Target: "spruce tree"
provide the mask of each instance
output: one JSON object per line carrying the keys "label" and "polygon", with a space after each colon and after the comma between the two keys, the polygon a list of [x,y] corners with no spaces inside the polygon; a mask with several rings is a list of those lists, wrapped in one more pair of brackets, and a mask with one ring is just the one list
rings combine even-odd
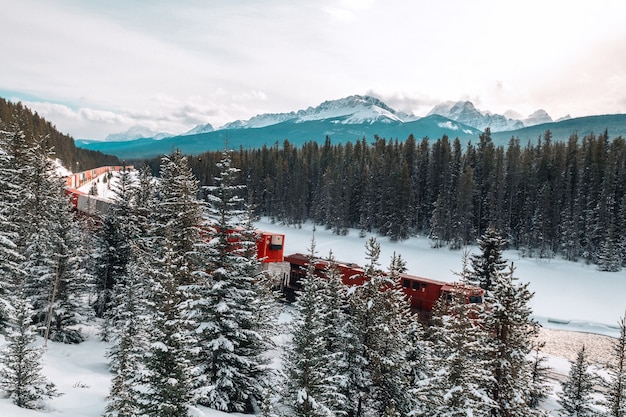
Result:
{"label": "spruce tree", "polygon": [[42,367],[41,363],[43,351],[40,346],[35,346],[36,340],[36,328],[31,323],[32,310],[25,296],[23,286],[13,298],[14,302],[11,326],[6,336],[7,344],[0,357],[0,390],[4,391],[13,401],[16,405],[23,408],[38,409],[43,408],[43,399],[58,396],[54,384],[48,382],[42,372]]}
{"label": "spruce tree", "polygon": [[486,368],[491,375],[492,381],[488,390],[488,396],[496,404],[492,411],[494,417],[530,416],[539,413],[530,407],[531,386],[531,367],[527,357],[531,350],[533,340],[538,331],[538,327],[531,317],[532,311],[528,305],[533,295],[528,289],[528,283],[523,284],[517,283],[517,279],[514,275],[514,268],[512,263],[508,271],[496,273],[492,285],[492,289],[486,298],[486,304],[481,317],[484,329],[487,334],[485,341],[488,351]]}
{"label": "spruce tree", "polygon": [[16,226],[12,219],[14,219],[13,213],[19,199],[19,189],[14,186],[13,176],[14,172],[11,168],[11,157],[5,150],[8,141],[9,133],[0,131],[0,332],[3,332],[9,318],[9,314],[12,308],[10,300],[10,296],[13,292],[15,277],[19,275],[18,265],[22,258],[17,246],[15,242],[18,237]]}
{"label": "spruce tree", "polygon": [[190,302],[193,298],[189,286],[202,272],[202,265],[199,261],[198,250],[201,245],[202,203],[197,200],[197,183],[188,166],[187,161],[178,151],[161,159],[161,178],[155,193],[155,201],[150,204],[143,202],[143,206],[152,206],[156,213],[155,217],[137,221],[145,228],[139,241],[139,249],[130,268],[137,268],[138,279],[145,282],[148,301],[147,313],[150,317],[152,328],[147,334],[146,349],[142,362],[145,371],[142,376],[140,413],[150,416],[185,416],[194,402],[192,390],[193,368],[192,362],[197,344],[191,320]]}
{"label": "spruce tree", "polygon": [[606,390],[604,405],[606,409],[605,417],[626,417],[626,315],[619,320],[620,335],[614,342],[613,358],[608,368],[608,380],[604,381],[604,385]]}
{"label": "spruce tree", "polygon": [[148,333],[147,347],[143,357],[143,371],[140,388],[141,396],[139,407],[140,414],[153,417],[185,417],[193,403],[191,380],[193,374],[190,352],[195,345],[195,340],[191,339],[186,317],[185,296],[180,287],[178,271],[174,261],[177,257],[169,242],[159,242],[162,246],[156,256],[150,259],[150,265],[142,262],[145,269],[142,273],[146,275],[150,300],[151,328]]}
{"label": "spruce tree", "polygon": [[592,407],[593,402],[592,397],[594,381],[594,377],[589,371],[589,364],[584,345],[578,352],[576,360],[572,362],[569,374],[567,380],[562,383],[562,391],[558,393],[558,403],[561,407],[559,414],[564,417],[590,417],[596,415]]}
{"label": "spruce tree", "polygon": [[[362,350],[359,356],[363,358],[358,398],[347,398],[352,402],[351,413],[356,416],[362,416],[371,413],[378,415],[407,415],[413,408],[412,400],[406,396],[410,371],[406,368],[408,352],[408,303],[403,294],[394,281],[380,269],[379,259],[380,255],[380,246],[374,237],[366,243],[366,256],[369,262],[364,269],[364,275],[367,280],[363,285],[356,288],[350,299],[350,306],[354,316],[356,330]],[[396,260],[394,266],[402,265],[401,261]]]}
{"label": "spruce tree", "polygon": [[96,264],[94,275],[96,296],[94,307],[96,316],[104,318],[100,334],[102,340],[109,340],[118,320],[116,299],[119,293],[123,293],[127,284],[128,266],[131,256],[132,239],[139,237],[139,229],[132,199],[133,194],[134,182],[128,169],[124,166],[118,175],[113,175],[107,184],[111,184],[113,178],[118,177],[111,188],[115,194],[110,210],[104,217],[98,235],[98,247],[95,254]]}
{"label": "spruce tree", "polygon": [[484,233],[478,241],[478,245],[480,250],[480,254],[471,255],[471,265],[474,272],[474,280],[485,290],[490,290],[497,274],[506,268],[506,262],[502,257],[502,253],[506,242],[494,228],[491,226],[486,229]]}
{"label": "spruce tree", "polygon": [[552,387],[549,381],[548,374],[550,367],[546,365],[547,357],[541,350],[545,343],[543,342],[533,343],[533,353],[531,365],[531,387],[529,405],[533,408],[537,409],[543,400],[547,399],[552,392]]}
{"label": "spruce tree", "polygon": [[143,368],[142,358],[147,349],[147,334],[150,328],[147,318],[147,307],[143,295],[147,293],[147,289],[142,281],[141,268],[138,264],[142,261],[138,258],[135,262],[130,262],[126,282],[116,291],[115,310],[117,319],[115,323],[117,328],[112,339],[113,344],[107,353],[113,375],[104,417],[133,417],[138,414],[140,407],[141,394],[138,388],[142,383],[141,376]]}
{"label": "spruce tree", "polygon": [[[432,361],[433,375],[429,381],[430,394],[426,400],[429,407],[429,416],[490,416],[496,403],[489,397],[489,390],[492,379],[487,362],[488,354],[484,325],[479,314],[480,306],[466,303],[465,294],[461,287],[454,287],[449,301],[446,297],[440,297],[437,307],[433,313],[433,324],[429,330],[430,334],[434,335],[432,350]],[[463,258],[463,268],[459,274],[462,284],[466,283],[471,274],[468,268],[467,251]]]}
{"label": "spruce tree", "polygon": [[345,401],[340,391],[345,384],[344,378],[339,372],[337,357],[342,354],[337,325],[343,325],[336,322],[337,317],[332,317],[332,313],[336,314],[339,312],[329,310],[327,284],[327,280],[316,275],[315,270],[316,262],[314,240],[312,240],[309,256],[309,265],[302,283],[304,287],[295,304],[295,316],[291,326],[293,338],[286,352],[283,364],[287,378],[285,383],[286,391],[282,400],[286,407],[290,409],[292,415],[300,417],[331,416],[337,415]]}
{"label": "spruce tree", "polygon": [[213,231],[208,233],[208,245],[206,252],[207,274],[201,276],[201,281],[193,288],[197,298],[193,304],[193,318],[197,322],[198,352],[196,360],[195,398],[199,403],[219,410],[233,412],[252,411],[261,398],[268,378],[267,359],[264,355],[271,346],[270,336],[273,322],[267,315],[267,302],[274,302],[265,297],[267,293],[257,286],[255,278],[259,265],[256,255],[256,237],[241,195],[246,186],[237,184],[238,169],[233,167],[229,152],[224,152],[218,165],[219,176],[215,178],[215,185],[208,188],[210,226]]}
{"label": "spruce tree", "polygon": [[33,307],[33,319],[43,336],[54,340],[75,343],[83,340],[83,336],[76,325],[81,323],[87,316],[83,301],[89,276],[83,266],[87,255],[82,247],[81,228],[76,225],[71,216],[69,202],[65,195],[62,181],[57,173],[51,159],[51,151],[44,148],[45,140],[35,138],[31,143],[21,134],[17,133],[9,137],[7,147],[11,156],[10,167],[14,171],[13,179],[15,186],[19,187],[21,198],[15,202],[10,220],[15,227],[16,238],[14,242],[23,258],[18,266],[26,274],[24,283],[26,294]]}

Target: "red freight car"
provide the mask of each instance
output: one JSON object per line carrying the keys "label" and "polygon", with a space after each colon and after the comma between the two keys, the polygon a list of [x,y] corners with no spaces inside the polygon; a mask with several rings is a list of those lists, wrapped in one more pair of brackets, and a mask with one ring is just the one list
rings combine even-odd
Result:
{"label": "red freight car", "polygon": [[[432,310],[437,300],[441,297],[451,298],[454,292],[462,291],[465,295],[465,302],[470,303],[482,303],[483,290],[477,287],[455,283],[450,283],[401,273],[399,285],[410,301],[411,310],[428,314]],[[288,299],[294,299],[294,292],[302,289],[301,279],[305,276],[309,263],[309,258],[301,253],[285,256],[285,262],[290,263],[290,273],[288,278],[282,285]],[[341,274],[343,283],[349,286],[360,285],[365,282],[364,270],[358,264],[337,262],[337,266]],[[315,274],[322,277],[329,261],[315,259]]]}

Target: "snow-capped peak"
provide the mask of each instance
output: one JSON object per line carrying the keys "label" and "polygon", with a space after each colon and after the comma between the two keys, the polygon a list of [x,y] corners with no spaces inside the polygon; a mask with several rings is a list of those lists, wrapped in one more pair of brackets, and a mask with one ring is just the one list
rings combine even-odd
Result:
{"label": "snow-capped peak", "polygon": [[206,133],[211,132],[215,130],[213,126],[209,123],[207,123],[203,125],[201,124],[197,125],[193,128],[183,134],[184,135],[192,135]]}
{"label": "snow-capped peak", "polygon": [[540,109],[530,114],[526,119],[522,120],[525,126],[531,126],[545,123],[549,123],[553,121],[553,120],[545,110]]}
{"label": "snow-capped peak", "polygon": [[462,101],[454,102],[448,101],[435,106],[429,113],[429,115],[437,114],[458,122],[468,125],[480,130],[484,130],[488,127],[494,132],[514,130],[524,127],[523,122],[517,119],[509,118],[505,116],[477,109],[471,101]]}
{"label": "snow-capped peak", "polygon": [[160,139],[173,136],[170,134],[161,132],[161,133],[152,131],[152,130],[144,126],[137,125],[130,127],[127,131],[123,132],[110,134],[106,136],[105,141],[113,141],[117,142],[122,141],[128,141],[143,138],[149,138]]}
{"label": "snow-capped peak", "polygon": [[301,122],[332,119],[337,123],[348,124],[362,124],[378,122],[401,122],[415,120],[415,116],[394,110],[375,97],[354,95],[342,99],[326,101],[315,107],[311,107],[296,112],[258,115],[246,121],[239,120],[228,124],[223,127],[232,129],[241,128],[258,128],[289,121],[297,123]]}

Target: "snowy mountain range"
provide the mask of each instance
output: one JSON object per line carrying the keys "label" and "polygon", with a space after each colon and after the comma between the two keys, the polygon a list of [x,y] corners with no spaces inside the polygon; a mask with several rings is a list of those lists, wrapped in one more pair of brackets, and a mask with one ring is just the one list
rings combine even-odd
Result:
{"label": "snowy mountain range", "polygon": [[493,113],[477,109],[471,101],[462,101],[454,102],[448,101],[435,106],[428,115],[437,114],[467,125],[471,126],[483,131],[488,127],[494,132],[510,131],[540,124],[553,122],[553,120],[545,110],[539,109],[524,119],[519,113],[509,110],[503,115]]}
{"label": "snowy mountain range", "polygon": [[417,120],[418,117],[394,110],[379,99],[369,96],[356,95],[336,100],[326,101],[315,107],[310,107],[305,110],[300,110],[296,112],[258,115],[246,121],[239,120],[226,124],[222,129],[255,128],[264,127],[288,121],[298,123],[308,121],[315,121],[332,119],[341,124],[371,124],[377,122],[387,123],[396,122],[407,122]]}
{"label": "snowy mountain range", "polygon": [[420,139],[426,137],[436,139],[446,135],[451,138],[475,142],[488,126],[491,130],[493,139],[505,144],[513,135],[523,141],[534,140],[547,129],[552,130],[554,140],[566,139],[573,133],[600,132],[607,128],[615,135],[626,133],[625,115],[610,115],[572,119],[568,117],[555,122],[544,110],[538,110],[526,117],[509,110],[503,115],[477,109],[471,101],[446,102],[437,105],[423,118],[393,109],[381,100],[370,96],[353,95],[342,99],[326,101],[317,106],[293,112],[260,114],[247,120],[236,120],[216,129],[210,124],[199,125],[180,135],[153,132],[142,126],[133,127],[124,133],[109,135],[105,141],[93,141],[77,140],[75,145],[128,159],[152,158],[177,148],[184,152],[198,154],[206,151],[223,149],[224,146],[254,148],[281,143],[285,140],[297,146],[309,141],[323,142],[327,136],[335,143],[343,143],[377,136],[382,138],[404,140],[410,135]]}
{"label": "snowy mountain range", "polygon": [[[419,120],[418,116],[395,110],[379,99],[371,96],[354,95],[336,100],[326,101],[315,107],[284,113],[269,113],[257,115],[247,120],[236,120],[216,129],[211,124],[199,125],[179,136],[195,135],[220,130],[262,128],[286,122],[299,123],[309,121],[331,120],[339,124],[350,125],[384,123],[404,123]],[[525,118],[513,111],[509,111],[504,115],[478,110],[471,101],[448,101],[435,106],[426,116],[439,115],[482,131],[488,127],[494,132],[509,131],[540,124],[554,121],[544,110],[538,110]],[[134,140],[140,138],[149,138],[160,139],[176,136],[165,133],[156,133],[147,128],[140,126],[135,126],[127,131],[107,136],[106,141],[117,141]]]}
{"label": "snowy mountain range", "polygon": [[105,142],[129,141],[144,138],[150,137],[156,139],[161,139],[174,136],[172,134],[161,132],[156,132],[144,126],[136,125],[123,132],[106,135]]}

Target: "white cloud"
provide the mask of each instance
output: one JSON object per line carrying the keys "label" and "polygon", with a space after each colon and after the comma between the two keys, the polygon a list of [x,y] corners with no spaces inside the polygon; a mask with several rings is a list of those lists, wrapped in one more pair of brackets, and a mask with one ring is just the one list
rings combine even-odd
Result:
{"label": "white cloud", "polygon": [[397,0],[384,1],[334,0],[298,4],[285,0],[221,2],[178,1],[127,2],[119,0],[104,2],[0,0],[0,52],[3,62],[0,90],[19,92],[44,111],[56,125],[76,137],[100,138],[140,123],[154,130],[185,131],[197,124],[210,122],[215,126],[267,112],[286,112],[314,106],[325,100],[372,92],[401,110],[423,115],[440,101],[470,99],[479,107],[501,113],[512,108],[525,114],[542,107],[555,117],[564,114],[580,115],[623,111],[626,86],[626,29],[622,21],[626,11],[626,2],[607,0],[599,6],[593,3],[527,1],[504,4],[486,0],[441,2]]}

